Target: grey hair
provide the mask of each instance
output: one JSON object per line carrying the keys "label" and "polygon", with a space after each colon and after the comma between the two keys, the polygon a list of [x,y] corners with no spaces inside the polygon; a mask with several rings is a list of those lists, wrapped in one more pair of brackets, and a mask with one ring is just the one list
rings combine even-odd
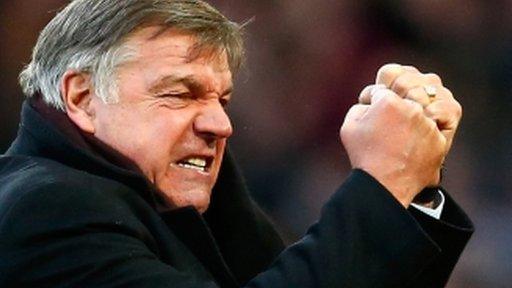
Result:
{"label": "grey hair", "polygon": [[39,94],[47,104],[63,111],[65,107],[60,92],[60,83],[65,72],[71,70],[90,74],[95,94],[107,103],[118,102],[116,68],[136,56],[135,49],[125,44],[128,37],[139,29],[149,26],[160,26],[164,29],[175,28],[193,34],[197,39],[196,50],[209,49],[213,52],[226,52],[231,70],[235,72],[243,64],[244,52],[242,31],[243,26],[231,21],[206,2],[199,0],[74,0],[52,19],[42,31],[34,48],[31,61],[20,74],[19,81],[24,94],[29,98]]}

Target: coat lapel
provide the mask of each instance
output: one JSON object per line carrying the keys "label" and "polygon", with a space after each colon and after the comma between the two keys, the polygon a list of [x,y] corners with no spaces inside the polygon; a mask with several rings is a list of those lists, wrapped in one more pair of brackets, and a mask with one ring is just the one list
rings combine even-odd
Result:
{"label": "coat lapel", "polygon": [[186,207],[179,209],[161,213],[161,217],[173,232],[202,263],[212,275],[220,287],[240,287],[223,258],[219,248],[207,224],[202,216],[192,207]]}

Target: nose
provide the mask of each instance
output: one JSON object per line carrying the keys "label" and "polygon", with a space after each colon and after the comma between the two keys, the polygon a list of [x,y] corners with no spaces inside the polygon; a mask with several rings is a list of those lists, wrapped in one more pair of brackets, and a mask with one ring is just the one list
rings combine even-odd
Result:
{"label": "nose", "polygon": [[194,123],[194,128],[195,132],[199,134],[209,142],[220,139],[227,138],[232,134],[233,130],[230,119],[226,112],[222,106],[218,101],[213,101],[203,106],[200,112],[196,117]]}

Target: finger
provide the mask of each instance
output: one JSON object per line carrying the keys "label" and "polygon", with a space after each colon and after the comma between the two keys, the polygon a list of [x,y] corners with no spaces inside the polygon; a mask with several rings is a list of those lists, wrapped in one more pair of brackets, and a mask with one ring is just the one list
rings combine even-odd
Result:
{"label": "finger", "polygon": [[405,99],[402,101],[406,111],[408,111],[411,115],[415,115],[414,114],[427,118],[424,115],[424,109],[422,105],[417,102],[410,99]]}
{"label": "finger", "polygon": [[371,105],[376,104],[382,101],[390,101],[401,100],[399,96],[391,90],[386,88],[382,88],[378,89],[375,89],[373,94],[371,98]]}
{"label": "finger", "polygon": [[425,115],[430,118],[434,120],[438,125],[441,130],[455,130],[459,124],[462,113],[462,107],[458,102],[453,99],[451,100],[446,99],[444,100],[437,100],[433,102],[425,108]]}
{"label": "finger", "polygon": [[427,94],[424,88],[425,87],[416,87],[411,89],[406,93],[405,98],[414,101],[418,103],[424,107],[426,107],[431,104],[431,100],[429,96]]}
{"label": "finger", "polygon": [[427,83],[431,85],[443,86],[443,83],[441,77],[434,73],[425,73],[427,74],[423,74],[424,78],[425,78]]}
{"label": "finger", "polygon": [[442,86],[434,86],[436,89],[436,95],[433,100],[432,102],[437,101],[442,101],[440,100],[447,101],[456,101],[454,97],[452,92],[447,88]]}
{"label": "finger", "polygon": [[392,90],[401,97],[404,98],[408,92],[408,91],[417,87],[421,87],[425,85],[425,84],[429,84],[423,74],[415,72],[406,72],[398,76],[394,81],[391,86],[391,90]]}
{"label": "finger", "polygon": [[436,137],[443,142],[443,146],[446,152],[448,151],[451,144],[451,139],[453,139],[453,134],[450,134],[450,132],[444,133],[439,129],[437,123],[433,119],[428,117],[425,115],[423,106],[417,102],[409,99],[404,99],[403,102],[406,110],[409,114],[411,118],[416,120],[415,125],[416,129],[419,129],[428,133],[433,133],[438,136]]}
{"label": "finger", "polygon": [[366,86],[361,92],[358,98],[359,105],[360,104],[370,104],[371,102],[371,97],[373,88],[374,90],[375,85],[368,85],[370,86]]}
{"label": "finger", "polygon": [[370,86],[366,86],[361,92],[359,96],[359,103],[362,104],[370,104],[372,95],[375,93],[376,89],[380,89],[387,88],[383,85],[368,85]]}
{"label": "finger", "polygon": [[445,88],[445,92],[440,94],[446,98],[437,99],[425,108],[425,115],[430,118],[434,120],[437,124],[437,126],[441,132],[445,137],[447,141],[446,151],[448,152],[451,146],[454,136],[459,125],[462,114],[462,108],[460,104],[451,96],[451,91],[449,94],[449,90]]}
{"label": "finger", "polygon": [[445,150],[447,152],[450,150],[452,143],[454,137],[459,123],[459,119],[455,117],[451,114],[447,112],[441,107],[441,102],[436,103],[436,104],[428,106],[425,110],[426,116],[436,122],[437,127],[442,135],[443,135],[446,141],[446,145]]}
{"label": "finger", "polygon": [[405,72],[404,71],[402,67],[402,65],[396,64],[386,64],[379,69],[377,73],[376,80],[375,84],[381,84],[386,86],[387,87],[391,87],[391,85],[399,75],[400,75]]}
{"label": "finger", "polygon": [[421,73],[416,67],[409,65],[402,65],[402,67],[405,71],[410,72],[417,73]]}

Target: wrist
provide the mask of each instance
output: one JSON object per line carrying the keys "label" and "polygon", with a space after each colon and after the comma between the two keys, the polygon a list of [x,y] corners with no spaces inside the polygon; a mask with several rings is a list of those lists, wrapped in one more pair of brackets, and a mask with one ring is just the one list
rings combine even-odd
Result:
{"label": "wrist", "polygon": [[389,191],[392,195],[403,207],[408,208],[413,201],[414,197],[421,191],[424,186],[420,185],[417,180],[410,176],[404,174],[397,171],[390,173],[382,173],[383,169],[379,169],[357,168],[363,170],[374,178]]}

